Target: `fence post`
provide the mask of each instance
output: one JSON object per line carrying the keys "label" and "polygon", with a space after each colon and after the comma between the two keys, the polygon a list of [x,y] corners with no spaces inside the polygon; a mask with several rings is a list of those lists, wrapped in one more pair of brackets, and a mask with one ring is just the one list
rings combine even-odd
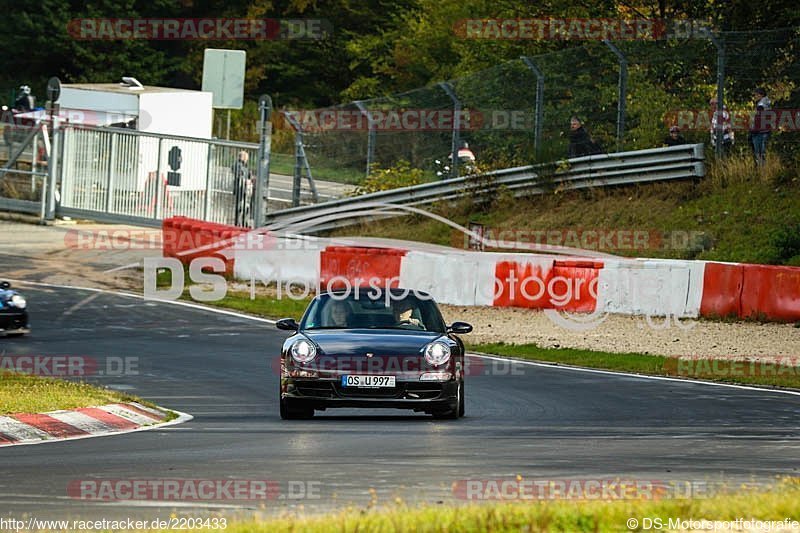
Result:
{"label": "fence post", "polygon": [[303,141],[304,143],[302,128],[298,126],[295,133],[295,163],[293,175],[292,196],[292,206],[296,207],[300,205],[300,192],[302,176],[303,160]]}
{"label": "fence post", "polygon": [[371,115],[364,105],[363,101],[358,100],[354,102],[358,109],[367,119],[368,131],[368,137],[366,167],[366,177],[368,178],[370,174],[372,165],[374,162],[374,157],[376,137],[376,133],[374,127],[374,122]]}
{"label": "fence post", "polygon": [[155,203],[153,211],[153,218],[159,219],[163,200],[163,192],[165,188],[163,185],[161,178],[162,162],[162,152],[163,138],[159,137],[158,142],[158,158],[155,182],[156,187],[155,196]]}
{"label": "fence post", "polygon": [[63,139],[63,131],[59,126],[59,117],[56,115],[51,115],[53,128],[51,148],[51,153],[48,162],[48,184],[42,192],[46,194],[45,203],[45,207],[43,215],[44,220],[55,220],[55,191],[58,179],[60,149]]}
{"label": "fence post", "polygon": [[265,215],[268,209],[270,160],[271,152],[271,141],[272,125],[271,121],[272,103],[271,96],[264,94],[259,99],[259,109],[260,113],[259,124],[260,137],[258,155],[259,159],[257,173],[257,179],[255,191],[256,203],[254,211],[254,227],[258,228],[264,223]]}
{"label": "fence post", "polygon": [[521,56],[522,60],[525,64],[535,75],[537,79],[535,102],[535,106],[534,149],[536,158],[540,158],[541,148],[541,140],[543,116],[543,103],[544,83],[545,79],[544,75],[538,67],[533,62],[529,57]]}
{"label": "fence post", "polygon": [[107,195],[105,208],[106,213],[110,213],[113,205],[114,183],[114,166],[117,153],[117,142],[118,134],[112,132],[110,135],[110,143],[109,158],[108,171],[106,185],[106,193]]}
{"label": "fence post", "polygon": [[292,203],[294,208],[300,205],[300,194],[302,175],[302,169],[306,170],[310,188],[315,202],[319,202],[319,197],[311,171],[311,168],[306,155],[304,147],[303,134],[302,126],[291,113],[287,111],[283,111],[284,116],[295,131],[295,163],[292,196]]}
{"label": "fence post", "polygon": [[716,139],[715,152],[716,157],[721,157],[723,154],[723,145],[724,123],[723,119],[724,115],[724,84],[725,56],[724,43],[719,39],[707,28],[702,28],[709,38],[717,51],[717,107],[715,112],[716,122],[715,130],[714,134]]}
{"label": "fence post", "polygon": [[439,85],[442,89],[451,99],[453,103],[454,116],[453,121],[453,128],[451,148],[451,177],[455,178],[459,176],[458,167],[458,152],[460,148],[460,123],[461,103],[449,82],[440,82]]}
{"label": "fence post", "polygon": [[205,221],[210,221],[209,217],[211,206],[211,190],[212,192],[211,182],[212,164],[214,164],[216,160],[216,145],[209,143],[208,148],[205,185],[205,194],[202,219]]}
{"label": "fence post", "polygon": [[617,47],[608,40],[603,40],[604,44],[617,56],[619,63],[618,98],[617,129],[616,135],[617,137],[617,152],[622,151],[623,140],[625,128],[626,108],[627,80],[628,75],[627,64],[627,59]]}

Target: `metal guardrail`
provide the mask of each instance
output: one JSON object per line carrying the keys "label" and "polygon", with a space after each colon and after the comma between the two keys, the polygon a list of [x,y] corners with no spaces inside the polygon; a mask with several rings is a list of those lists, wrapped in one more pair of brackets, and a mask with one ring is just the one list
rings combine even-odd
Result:
{"label": "metal guardrail", "polygon": [[409,214],[403,210],[391,210],[392,205],[416,206],[472,196],[476,201],[490,194],[495,194],[502,188],[509,190],[517,197],[540,194],[553,189],[567,190],[680,179],[695,179],[705,176],[703,143],[662,148],[588,156],[561,161],[554,164],[535,165],[497,170],[481,175],[467,176],[336,200],[309,206],[302,206],[269,213],[266,217],[266,225],[272,229],[279,228],[303,227],[304,231],[316,232],[358,224],[365,216],[388,217]]}

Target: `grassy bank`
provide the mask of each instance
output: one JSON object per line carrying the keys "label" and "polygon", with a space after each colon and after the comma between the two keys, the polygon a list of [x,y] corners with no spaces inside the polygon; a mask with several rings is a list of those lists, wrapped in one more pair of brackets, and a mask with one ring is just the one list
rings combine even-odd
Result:
{"label": "grassy bank", "polygon": [[252,299],[250,293],[242,291],[230,291],[223,299],[212,303],[217,306],[271,319],[290,318],[300,319],[311,298],[296,299],[258,294]]}
{"label": "grassy bank", "polygon": [[786,358],[775,363],[750,363],[716,359],[676,358],[635,353],[614,353],[566,348],[543,348],[533,344],[516,345],[499,343],[491,344],[468,344],[467,349],[471,351],[529,360],[640,374],[676,377],[742,384],[800,389],[800,367],[793,366],[796,362],[796,358]]}
{"label": "grassy bank", "polygon": [[[279,295],[275,284],[266,286],[260,283],[255,283],[252,294],[250,285],[243,282],[228,281],[228,288],[224,298],[210,302],[200,302],[191,297],[190,288],[198,285],[191,281],[188,275],[188,271],[184,271],[184,289],[180,299],[184,300],[229,309],[269,319],[292,318],[299,320],[314,295],[301,298],[299,291],[291,296],[284,292]],[[156,286],[162,289],[171,286],[172,272],[167,269],[159,269],[156,275]]]}
{"label": "grassy bank", "polygon": [[[800,180],[796,166],[773,159],[765,170],[758,173],[748,157],[732,158],[722,164],[709,161],[706,177],[696,183],[689,181],[564,192],[556,190],[543,195],[519,199],[500,191],[490,203],[478,206],[469,201],[435,208],[437,212],[465,226],[471,221],[486,225],[493,235],[508,240],[536,241],[559,245],[580,246],[622,256],[730,261],[775,264],[800,265]],[[394,219],[366,224],[359,228],[344,228],[340,233],[396,238],[464,247],[465,237],[441,223],[422,217],[405,217],[401,225]],[[635,246],[618,239],[580,241],[587,230],[608,232],[622,231],[624,236],[638,231],[643,237]],[[552,237],[534,234],[535,231],[554,232]]]}
{"label": "grassy bank", "polygon": [[[352,509],[318,517],[281,518],[257,521],[235,522],[228,526],[227,533],[264,532],[358,532],[362,531],[433,532],[515,532],[522,531],[605,532],[659,530],[688,530],[685,520],[772,520],[782,522],[786,518],[797,520],[800,513],[800,485],[796,478],[783,480],[771,489],[720,494],[709,498],[685,499],[602,501],[562,501],[507,503],[461,506],[431,506],[413,508],[402,506],[386,511],[364,511]],[[663,520],[663,526],[654,527],[655,519]],[[745,530],[746,525],[742,524],[737,530]],[[756,531],[754,526],[746,530]]]}
{"label": "grassy bank", "polygon": [[120,402],[134,401],[141,402],[138,398],[106,389],[99,388],[88,384],[15,373],[0,372],[0,415],[15,413],[38,413],[64,409],[69,409],[94,406]]}
{"label": "grassy bank", "polygon": [[[356,185],[361,183],[364,179],[366,173],[361,169],[349,168],[338,165],[335,161],[329,162],[321,158],[316,158],[312,163],[312,172],[314,180],[330,181],[339,183]],[[295,159],[294,154],[273,153],[270,162],[270,172],[290,176],[294,175]],[[303,187],[308,187],[304,179]]]}

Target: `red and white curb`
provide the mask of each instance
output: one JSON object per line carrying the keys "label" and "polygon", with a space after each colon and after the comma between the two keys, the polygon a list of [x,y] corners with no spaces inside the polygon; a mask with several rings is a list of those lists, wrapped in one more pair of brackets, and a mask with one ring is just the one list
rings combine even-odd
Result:
{"label": "red and white curb", "polygon": [[186,422],[192,419],[191,415],[174,411],[178,417],[165,423],[168,411],[150,408],[135,402],[128,402],[35,414],[16,414],[0,416],[0,447],[13,445],[34,444],[64,440],[114,435],[163,427]]}

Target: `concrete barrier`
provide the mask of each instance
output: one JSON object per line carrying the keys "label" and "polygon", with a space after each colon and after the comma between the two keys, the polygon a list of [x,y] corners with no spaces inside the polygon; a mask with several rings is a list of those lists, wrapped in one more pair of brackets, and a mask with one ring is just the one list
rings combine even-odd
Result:
{"label": "concrete barrier", "polygon": [[373,282],[382,286],[386,284],[430,292],[438,302],[459,305],[506,306],[586,312],[601,311],[620,314],[685,317],[715,317],[730,316],[786,321],[800,320],[800,268],[697,261],[650,259],[598,259],[517,253],[413,250],[414,243],[408,243],[408,247],[338,246],[323,238],[280,238],[248,232],[240,228],[176,217],[163,222],[164,256],[180,258],[185,264],[195,257],[209,256],[225,258],[229,273],[242,280],[303,284],[315,289],[333,280],[333,287]]}

